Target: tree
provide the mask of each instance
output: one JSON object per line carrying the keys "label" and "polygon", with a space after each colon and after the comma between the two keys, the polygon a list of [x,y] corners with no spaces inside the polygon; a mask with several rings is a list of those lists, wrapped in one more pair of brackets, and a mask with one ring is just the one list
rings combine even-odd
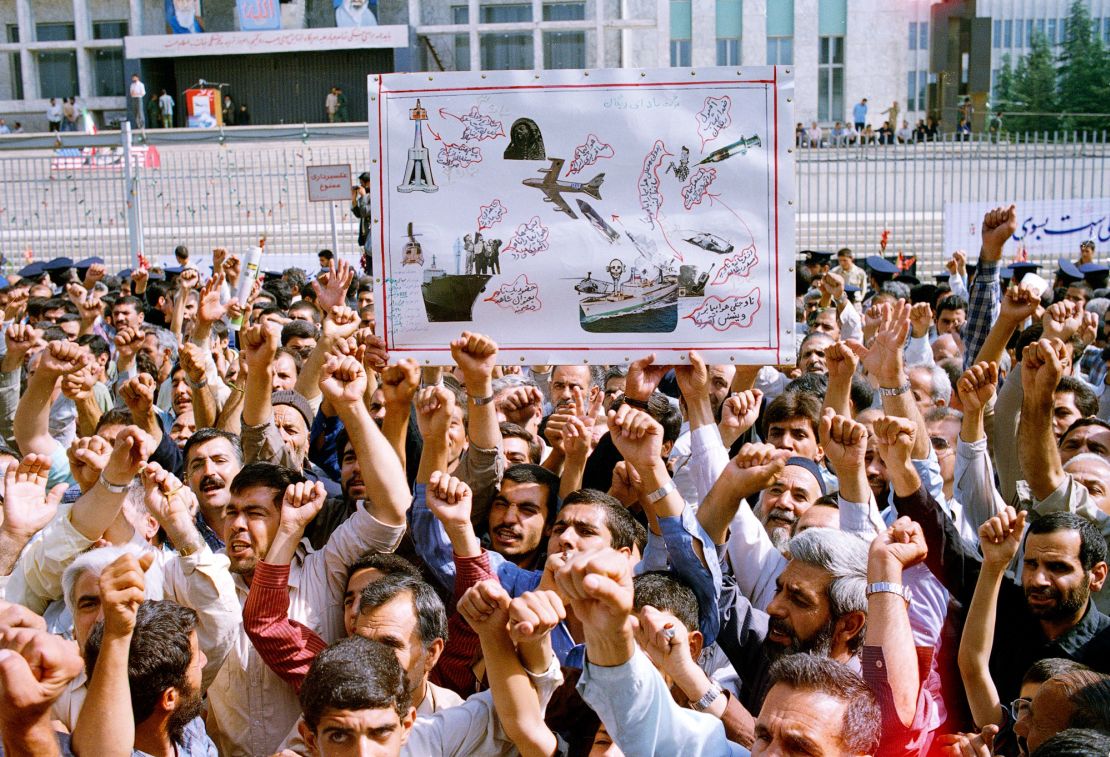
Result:
{"label": "tree", "polygon": [[[1060,57],[1058,85],[1058,105],[1063,114],[1104,113],[1107,109],[1107,83],[1110,78],[1110,56],[1097,34],[1097,28],[1093,23],[1087,5],[1077,0],[1073,0],[1066,26],[1066,37]],[[1064,115],[1061,126],[1068,130],[1098,130],[1110,128],[1110,116],[1095,116]]]}
{"label": "tree", "polygon": [[1060,119],[1057,115],[1040,115],[1059,113],[1056,91],[1056,70],[1052,52],[1048,42],[1043,34],[1035,33],[1032,39],[1030,52],[1019,60],[1012,79],[1010,108],[1004,120],[1007,130],[1015,132],[1040,132],[1057,130],[1060,126]]}

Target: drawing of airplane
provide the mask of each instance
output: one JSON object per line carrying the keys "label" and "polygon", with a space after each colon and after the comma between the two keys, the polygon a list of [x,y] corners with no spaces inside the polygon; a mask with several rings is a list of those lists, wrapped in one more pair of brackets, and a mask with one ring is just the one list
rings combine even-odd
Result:
{"label": "drawing of airplane", "polygon": [[539,189],[544,192],[544,201],[554,203],[557,211],[564,212],[572,218],[578,217],[570,207],[566,200],[562,197],[563,193],[584,193],[597,200],[601,200],[600,187],[604,179],[604,173],[599,174],[588,182],[584,183],[558,181],[565,161],[559,158],[549,158],[551,164],[549,168],[538,170],[545,177],[541,179],[526,179],[521,183],[526,186]]}

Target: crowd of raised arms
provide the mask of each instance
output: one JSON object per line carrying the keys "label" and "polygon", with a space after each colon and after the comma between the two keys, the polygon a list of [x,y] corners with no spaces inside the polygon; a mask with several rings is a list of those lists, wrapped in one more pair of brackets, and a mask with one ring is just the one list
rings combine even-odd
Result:
{"label": "crowd of raised arms", "polygon": [[879,257],[865,271],[842,249],[836,268],[820,253],[799,264],[797,364],[772,366],[708,365],[695,351],[678,367],[644,357],[626,366],[500,366],[494,340],[465,330],[450,345],[451,365],[432,368],[389,356],[375,332],[372,282],[325,250],[315,275],[293,268],[257,284],[245,304],[233,299],[243,263],[220,248],[203,275],[180,247],[177,267],[109,275],[98,259],[31,264],[0,293],[4,313],[0,395],[3,476],[0,573],[0,734],[4,755],[177,756],[364,755],[1106,755],[1110,750],[1110,591],[1106,587],[1110,529],[1109,316],[1105,270],[1085,243],[1079,263],[1063,258],[1052,283],[1002,259],[1018,218],[1012,205],[986,213],[977,263],[955,252],[943,283],[922,285]]}

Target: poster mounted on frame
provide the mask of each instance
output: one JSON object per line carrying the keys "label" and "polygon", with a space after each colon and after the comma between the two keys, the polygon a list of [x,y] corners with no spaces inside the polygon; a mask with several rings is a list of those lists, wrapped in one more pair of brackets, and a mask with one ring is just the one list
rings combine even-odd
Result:
{"label": "poster mounted on frame", "polygon": [[369,76],[370,142],[374,183],[377,323],[391,353],[430,365],[450,364],[449,343],[463,331],[486,333],[499,343],[501,364],[625,363],[654,351],[660,363],[681,364],[694,348],[710,363],[779,364],[794,362],[794,195],[792,66],[750,68],[395,74]]}

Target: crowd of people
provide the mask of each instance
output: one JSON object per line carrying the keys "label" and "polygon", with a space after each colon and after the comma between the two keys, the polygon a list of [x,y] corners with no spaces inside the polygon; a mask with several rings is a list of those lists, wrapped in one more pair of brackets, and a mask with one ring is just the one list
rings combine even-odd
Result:
{"label": "crowd of people", "polygon": [[977,261],[958,251],[936,283],[923,283],[884,258],[812,253],[798,266],[798,361],[778,366],[710,365],[695,351],[679,366],[659,365],[652,354],[625,365],[502,365],[491,337],[464,331],[450,345],[451,364],[433,368],[389,356],[375,330],[373,284],[328,251],[314,274],[296,268],[266,274],[243,303],[234,298],[244,263],[218,248],[209,275],[180,247],[173,267],[108,273],[99,258],[31,263],[0,290],[4,334],[0,368],[0,466],[0,742],[6,755],[634,755],[1106,755],[1110,749],[1110,633],[1107,540],[1110,535],[1110,292],[1092,243],[1047,281],[1031,263],[1003,263],[1018,217],[1012,205],[986,213]]}

